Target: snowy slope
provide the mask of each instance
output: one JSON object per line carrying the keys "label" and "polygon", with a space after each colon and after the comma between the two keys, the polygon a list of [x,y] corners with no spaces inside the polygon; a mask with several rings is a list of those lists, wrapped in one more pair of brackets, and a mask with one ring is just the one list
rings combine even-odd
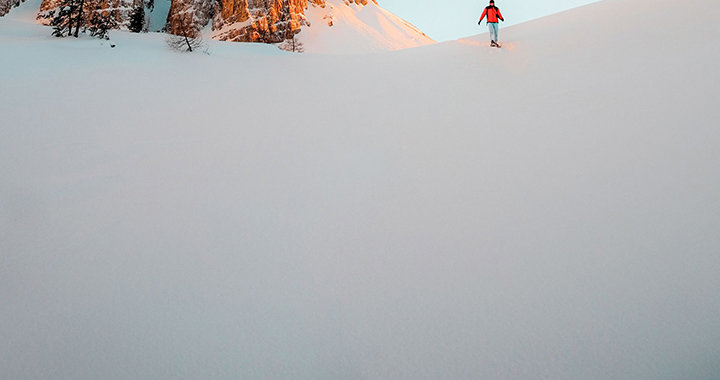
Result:
{"label": "snowy slope", "polygon": [[686,2],[680,15],[676,2],[665,0],[609,0],[500,31],[506,50],[486,48],[486,35],[413,49],[369,55],[289,54],[267,45],[209,42],[211,55],[167,52],[160,34],[113,33],[114,50],[96,39],[52,39],[46,27],[0,18],[0,344],[0,378],[7,379],[610,379],[715,379],[720,371],[720,170],[720,95],[717,63],[720,58],[719,2],[712,0]]}
{"label": "snowy slope", "polygon": [[306,52],[319,53],[365,53],[378,51],[397,50],[431,44],[435,42],[411,24],[372,2],[364,6],[353,3],[348,5],[344,0],[327,0],[325,8],[314,4],[309,5],[306,16],[310,23],[309,27],[303,27],[302,31],[298,36],[298,40],[302,42]]}

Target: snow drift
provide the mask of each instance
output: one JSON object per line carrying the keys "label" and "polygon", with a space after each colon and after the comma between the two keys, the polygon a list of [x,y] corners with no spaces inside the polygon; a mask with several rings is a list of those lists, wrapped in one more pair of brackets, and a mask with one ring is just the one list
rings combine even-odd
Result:
{"label": "snow drift", "polygon": [[111,34],[117,48],[89,38],[55,40],[44,27],[3,18],[0,27],[0,378],[20,379],[714,379],[720,372],[720,234],[720,147],[718,73],[720,3],[710,0],[678,3],[666,0],[606,1],[499,31],[508,49],[489,49],[485,36],[388,53],[349,56],[284,53],[270,46],[210,42],[211,55],[174,53],[163,48],[162,35]]}

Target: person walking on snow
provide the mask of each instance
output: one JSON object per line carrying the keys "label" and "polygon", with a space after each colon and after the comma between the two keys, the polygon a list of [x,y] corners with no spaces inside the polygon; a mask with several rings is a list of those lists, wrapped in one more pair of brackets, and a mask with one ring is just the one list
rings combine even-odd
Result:
{"label": "person walking on snow", "polygon": [[482,20],[487,16],[487,24],[489,29],[492,47],[501,47],[497,42],[498,38],[498,19],[504,22],[504,19],[500,11],[495,5],[494,0],[490,0],[488,5],[484,10],[477,25],[481,25]]}

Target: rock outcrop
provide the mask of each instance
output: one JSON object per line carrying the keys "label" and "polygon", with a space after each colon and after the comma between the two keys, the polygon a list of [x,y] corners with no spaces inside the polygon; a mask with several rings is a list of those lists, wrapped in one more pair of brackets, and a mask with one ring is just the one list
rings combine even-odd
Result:
{"label": "rock outcrop", "polygon": [[277,43],[291,38],[300,31],[300,27],[307,22],[304,15],[309,2],[318,0],[220,0],[220,9],[213,22],[213,39],[225,41]]}
{"label": "rock outcrop", "polygon": [[215,0],[172,0],[165,29],[169,34],[182,35],[182,28],[190,28],[197,32],[205,27],[219,10],[220,4]]}
{"label": "rock outcrop", "polygon": [[[302,26],[309,24],[305,16],[305,12],[309,6],[318,6],[324,8],[327,0],[219,0],[219,10],[213,22],[214,39],[225,41],[276,43],[291,39],[295,34],[299,33]],[[362,5],[367,5],[369,0],[343,0],[347,6],[352,3]],[[376,0],[370,0],[377,3]]]}
{"label": "rock outcrop", "polygon": [[[179,34],[178,26],[186,19],[191,19],[195,27],[199,29],[204,27],[212,18],[213,39],[224,41],[278,43],[292,39],[294,35],[300,32],[301,27],[308,24],[305,14],[308,6],[326,7],[326,0],[173,0],[168,17],[168,33]],[[352,3],[363,5],[367,5],[369,0],[342,0],[348,5]]]}

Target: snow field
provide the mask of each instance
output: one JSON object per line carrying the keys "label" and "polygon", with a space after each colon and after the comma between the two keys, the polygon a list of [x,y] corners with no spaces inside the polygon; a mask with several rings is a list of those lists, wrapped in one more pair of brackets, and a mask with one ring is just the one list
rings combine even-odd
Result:
{"label": "snow field", "polygon": [[[499,31],[513,49],[484,48],[486,35],[414,49],[370,55],[288,54],[270,46],[209,42],[211,55],[167,52],[159,35],[112,34],[114,50],[94,39],[53,39],[46,28],[0,18],[0,281],[0,377],[11,379],[438,379],[713,379],[720,371],[720,278],[720,195],[717,63],[720,34],[715,24],[720,6],[711,0],[683,3],[686,14],[676,14],[676,4],[665,0],[606,1]],[[667,21],[682,23],[689,39]]]}

